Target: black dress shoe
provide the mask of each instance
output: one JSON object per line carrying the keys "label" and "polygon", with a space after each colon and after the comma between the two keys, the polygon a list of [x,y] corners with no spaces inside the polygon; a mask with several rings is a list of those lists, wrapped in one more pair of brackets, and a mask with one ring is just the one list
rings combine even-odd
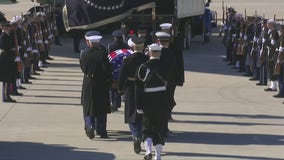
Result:
{"label": "black dress shoe", "polygon": [[102,134],[101,133],[100,138],[104,138],[102,139],[106,138],[109,138],[108,134]]}
{"label": "black dress shoe", "polygon": [[[45,59],[50,60],[54,60],[54,58],[52,58],[49,56]],[[62,44],[61,43],[61,45],[62,45]]]}
{"label": "black dress shoe", "polygon": [[21,85],[17,88],[20,89],[25,89],[23,90],[27,89]]}
{"label": "black dress shoe", "polygon": [[3,102],[12,103],[16,103],[16,100],[14,100],[11,98],[7,98],[3,100]]}
{"label": "black dress shoe", "polygon": [[42,65],[42,68],[49,68],[45,65]]}
{"label": "black dress shoe", "polygon": [[[22,83],[24,84],[32,84],[32,82],[28,81],[24,82]],[[34,78],[34,77],[33,76],[33,78]]]}
{"label": "black dress shoe", "polygon": [[51,64],[49,62],[45,61],[43,61],[43,64]]}
{"label": "black dress shoe", "polygon": [[265,91],[277,91],[277,89],[266,88],[266,89],[263,90]]}
{"label": "black dress shoe", "polygon": [[33,75],[40,75],[40,73],[35,72],[33,73],[31,74]]}
{"label": "black dress shoe", "polygon": [[24,94],[17,92],[13,93],[9,94],[11,95],[16,96],[22,96]]}
{"label": "black dress shoe", "polygon": [[273,95],[273,97],[278,98],[284,98],[284,95],[278,94],[277,95]]}
{"label": "black dress shoe", "polygon": [[94,139],[95,135],[94,133],[94,129],[92,128],[87,128],[86,130],[85,128],[86,135],[87,135],[89,139]]}
{"label": "black dress shoe", "polygon": [[44,70],[39,68],[39,69],[36,70],[38,71],[44,71]]}
{"label": "black dress shoe", "polygon": [[151,153],[149,154],[145,156],[144,156],[143,160],[152,160],[152,154]]}
{"label": "black dress shoe", "polygon": [[136,137],[133,139],[134,151],[137,155],[138,154],[140,153],[142,149],[141,148],[141,139]]}
{"label": "black dress shoe", "polygon": [[262,83],[256,83],[256,85],[261,86],[266,86],[268,84]]}
{"label": "black dress shoe", "polygon": [[29,79],[37,79],[35,77],[31,76],[30,75]]}

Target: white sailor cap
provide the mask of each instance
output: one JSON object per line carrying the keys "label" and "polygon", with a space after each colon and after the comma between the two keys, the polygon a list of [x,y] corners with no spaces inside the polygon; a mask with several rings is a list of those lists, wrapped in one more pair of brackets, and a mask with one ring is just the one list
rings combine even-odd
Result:
{"label": "white sailor cap", "polygon": [[20,21],[21,20],[21,16],[16,16],[12,17],[12,19],[10,21],[11,24],[14,24]]}
{"label": "white sailor cap", "polygon": [[149,45],[149,50],[152,51],[161,51],[162,47],[158,44],[156,43],[152,43],[154,44]]}
{"label": "white sailor cap", "polygon": [[85,36],[86,40],[88,40],[92,42],[100,42],[100,41],[102,38],[102,36],[98,35],[95,35],[91,36]]}
{"label": "white sailor cap", "polygon": [[133,48],[135,44],[132,40],[132,38],[129,38],[127,42],[128,46],[132,48]]}
{"label": "white sailor cap", "polygon": [[161,32],[156,32],[155,34],[158,39],[167,39],[171,37],[172,36],[168,33],[164,32],[159,31]]}
{"label": "white sailor cap", "polygon": [[269,19],[267,22],[267,24],[275,24],[275,21],[273,19]]}
{"label": "white sailor cap", "polygon": [[36,16],[45,16],[45,13],[43,12],[36,12]]}
{"label": "white sailor cap", "polygon": [[172,25],[171,23],[164,23],[160,24],[161,29],[171,29]]}

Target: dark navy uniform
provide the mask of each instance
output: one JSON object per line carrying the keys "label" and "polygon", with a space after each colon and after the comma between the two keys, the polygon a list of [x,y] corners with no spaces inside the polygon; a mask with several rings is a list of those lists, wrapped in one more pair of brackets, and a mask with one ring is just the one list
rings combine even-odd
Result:
{"label": "dark navy uniform", "polygon": [[[80,61],[81,69],[84,74],[84,76],[82,88],[81,103],[83,106],[83,113],[85,121],[85,127],[87,135],[90,139],[94,138],[94,130],[96,127],[96,132],[103,138],[107,137],[106,124],[107,117],[107,113],[110,113],[110,106],[109,93],[108,93],[111,82],[111,65],[108,60],[106,51],[104,47],[99,45],[87,49],[81,54]],[[92,37],[97,37],[95,36],[89,36]]]}
{"label": "dark navy uniform", "polygon": [[[9,84],[14,82],[16,79],[16,74],[15,72],[16,70],[15,55],[11,49],[15,47],[14,46],[13,40],[10,33],[2,32],[0,35],[0,81],[4,82],[3,83],[2,94],[2,98],[3,102],[17,102],[11,98],[10,95]],[[1,28],[6,27],[10,23],[7,21],[2,21],[0,24]]]}
{"label": "dark navy uniform", "polygon": [[[137,69],[140,65],[148,60],[148,57],[142,52],[134,51],[134,53],[126,57],[123,62],[121,67],[119,79],[118,88],[119,92],[124,92],[125,96],[125,113],[124,111],[125,119],[125,123],[128,123],[129,125],[130,130],[133,137],[134,145],[134,151],[138,154],[141,150],[140,146],[142,134],[142,119],[141,115],[138,115],[136,111],[137,109],[137,105],[135,101],[135,97],[136,95],[135,93],[136,79],[135,77]],[[134,45],[139,45],[143,47],[145,40],[144,38],[140,37],[133,37],[132,40],[134,43]]]}
{"label": "dark navy uniform", "polygon": [[[117,89],[118,81],[117,79],[113,79],[113,84],[111,89],[110,90],[110,96],[112,108],[112,111],[117,111],[121,106],[121,95],[119,94]],[[114,30],[112,34],[114,38],[114,41],[110,44],[109,49],[109,54],[114,51],[115,51],[119,49],[128,49],[128,47],[123,41],[122,35],[122,31],[120,30]]]}
{"label": "dark navy uniform", "polygon": [[260,76],[259,83],[256,84],[259,85],[267,85],[267,51],[268,33],[268,29],[266,25],[267,20],[263,19],[265,20],[262,20],[262,28],[260,38],[261,39],[258,44],[260,49],[259,55],[260,69]]}
{"label": "dark navy uniform", "polygon": [[[268,78],[270,79],[271,83],[271,85],[264,91],[276,91],[277,89],[277,77],[278,76],[274,75],[274,67],[276,63],[278,54],[277,55],[276,49],[278,44],[279,36],[279,35],[275,27],[270,27],[268,31],[268,44],[267,42],[268,48],[268,63],[267,61],[268,69]],[[271,25],[275,25],[273,20],[269,19],[267,23],[269,28],[269,24],[274,23]]]}
{"label": "dark navy uniform", "polygon": [[[151,56],[149,60],[143,64],[138,68],[137,75],[138,82],[137,83],[136,96],[138,113],[143,113],[143,118],[142,122],[143,130],[143,139],[146,151],[144,159],[151,159],[152,156],[151,151],[152,153],[151,146],[154,145],[155,147],[155,153],[156,159],[160,159],[162,147],[165,143],[164,139],[165,135],[165,128],[167,124],[169,105],[168,95],[166,86],[169,75],[169,70],[167,64],[160,60],[159,58]],[[150,49],[151,49],[151,44]]]}

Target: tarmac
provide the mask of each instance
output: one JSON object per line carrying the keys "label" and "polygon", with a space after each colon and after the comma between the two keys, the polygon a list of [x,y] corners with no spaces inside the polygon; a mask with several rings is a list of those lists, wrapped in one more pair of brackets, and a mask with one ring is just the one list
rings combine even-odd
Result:
{"label": "tarmac", "polygon": [[[269,93],[264,91],[265,86],[256,86],[256,81],[251,81],[222,61],[225,54],[225,48],[221,43],[221,39],[215,32],[211,38],[211,43],[203,44],[197,38],[193,40],[190,50],[184,50],[185,82],[183,87],[177,87],[175,96],[177,103],[173,113],[174,120],[168,124],[172,132],[166,140],[162,157],[165,160],[279,160],[284,159],[284,110],[283,99],[278,99],[271,97],[277,92]],[[50,53],[54,59],[50,63],[30,85],[24,85],[28,89],[19,91],[25,95],[18,97],[14,97],[18,103],[0,103],[0,160],[139,160],[143,159],[144,150],[139,156],[134,153],[130,133],[128,127],[124,122],[123,106],[118,111],[108,115],[107,127],[110,138],[104,139],[97,137],[93,140],[89,140],[85,134],[80,99],[83,74],[81,72],[78,59],[79,54],[73,52],[72,39],[66,37],[62,37],[63,46],[54,46]],[[104,36],[104,45],[112,39],[108,36]]]}

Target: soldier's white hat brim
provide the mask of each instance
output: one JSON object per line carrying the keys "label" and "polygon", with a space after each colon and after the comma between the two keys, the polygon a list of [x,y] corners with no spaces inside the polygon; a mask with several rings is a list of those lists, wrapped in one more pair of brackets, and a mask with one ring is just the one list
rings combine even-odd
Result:
{"label": "soldier's white hat brim", "polygon": [[168,33],[164,32],[156,32],[155,34],[157,38],[169,38],[172,36]]}
{"label": "soldier's white hat brim", "polygon": [[273,19],[269,19],[267,22],[267,24],[275,24],[275,21]]}
{"label": "soldier's white hat brim", "polygon": [[171,29],[172,25],[171,23],[164,23],[160,24],[161,29]]}
{"label": "soldier's white hat brim", "polygon": [[159,44],[155,43],[150,45],[149,46],[149,50],[152,51],[161,51],[162,48]]}
{"label": "soldier's white hat brim", "polygon": [[92,41],[90,42],[100,42],[100,41],[102,38],[102,36],[97,35],[85,37],[86,39],[86,40]]}
{"label": "soldier's white hat brim", "polygon": [[130,47],[134,47],[135,44],[132,40],[132,38],[129,38],[127,42],[128,46]]}

